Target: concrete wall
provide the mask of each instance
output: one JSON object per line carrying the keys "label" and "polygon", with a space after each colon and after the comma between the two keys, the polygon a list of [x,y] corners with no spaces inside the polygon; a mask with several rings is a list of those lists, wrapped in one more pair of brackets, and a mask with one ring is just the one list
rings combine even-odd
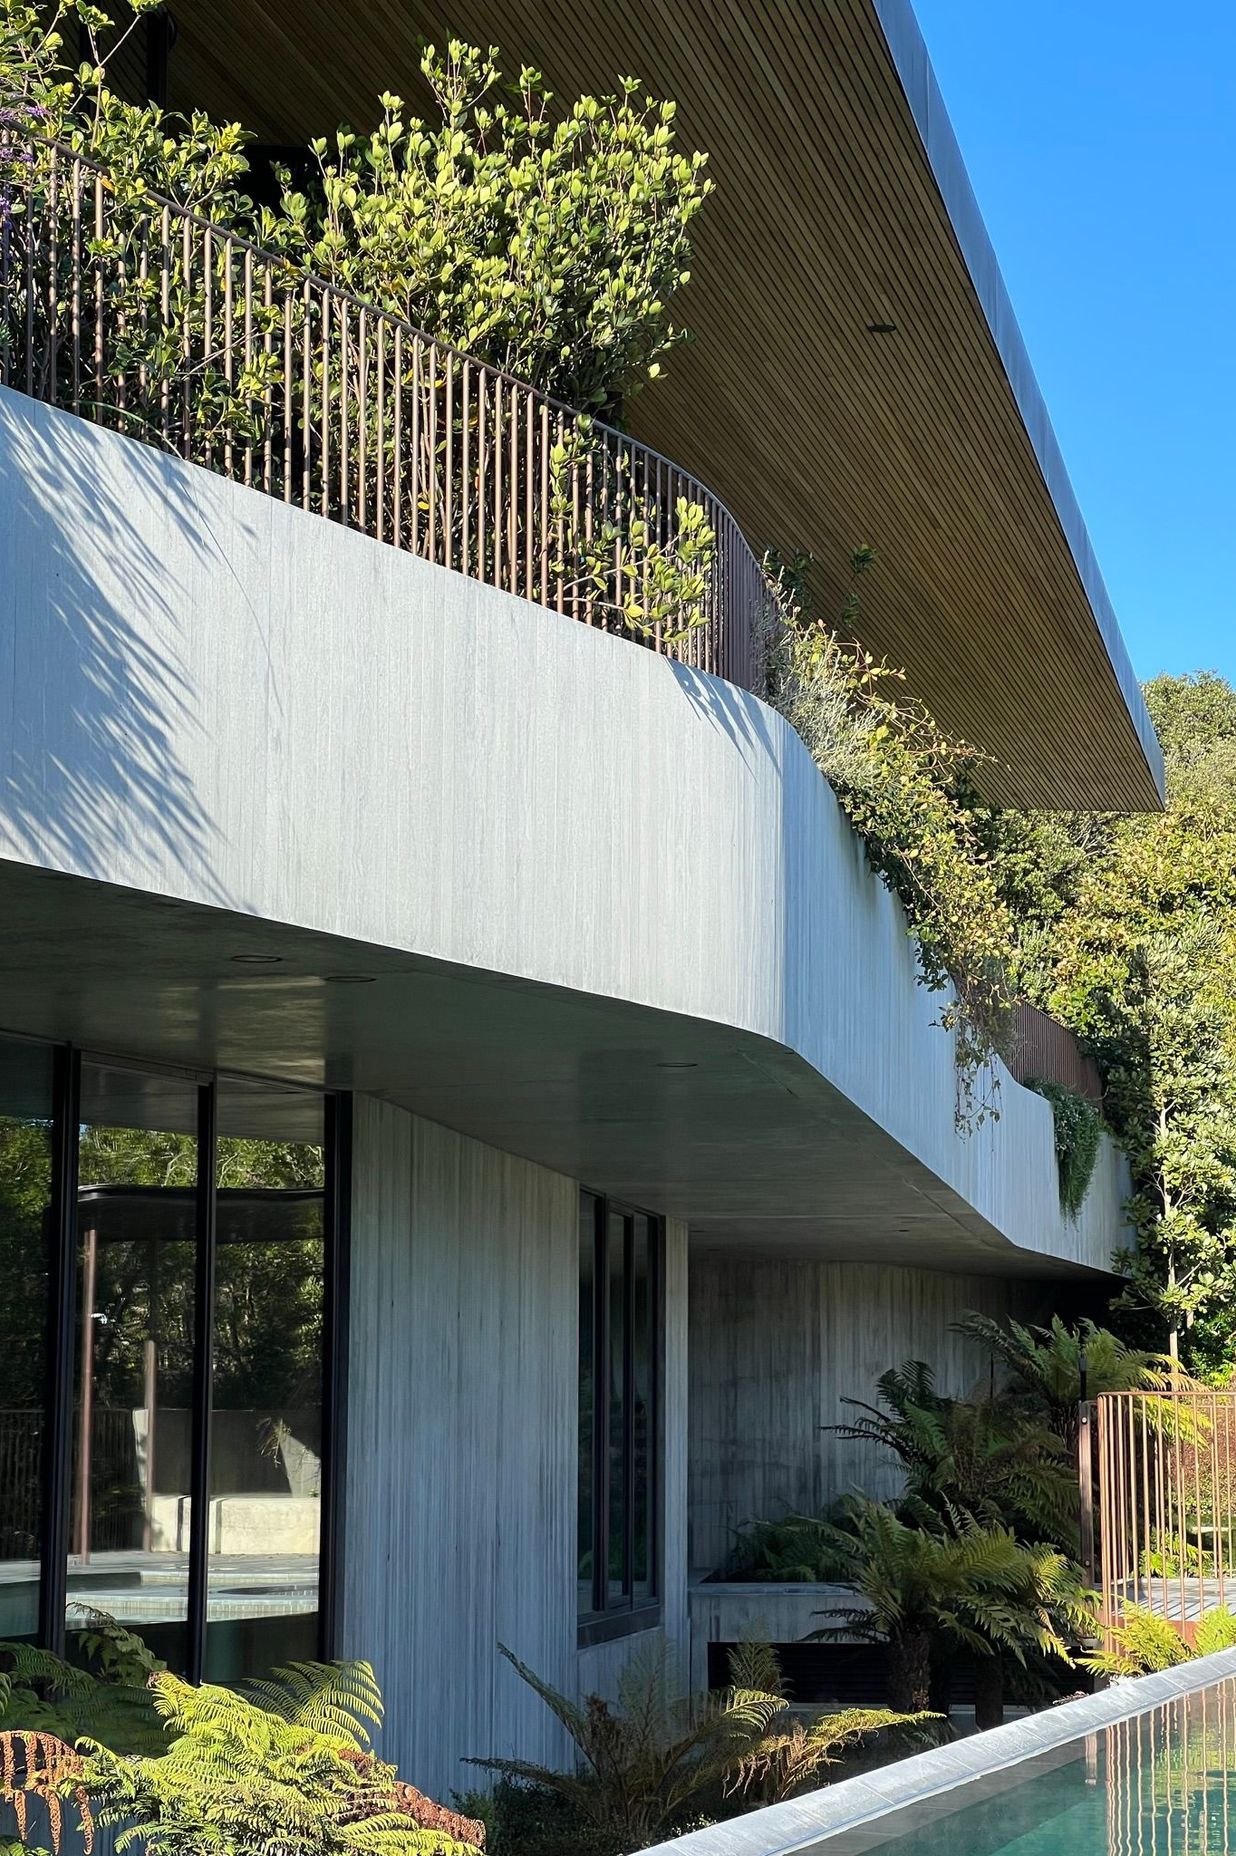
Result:
{"label": "concrete wall", "polygon": [[[508,981],[512,999],[532,981],[588,1001],[597,1042],[541,1123],[529,1091],[501,1100],[493,1068],[456,1089],[448,1121],[543,1161],[588,1075],[601,1101],[619,1014],[637,1007],[719,1029],[743,1060],[701,1176],[686,1177],[680,1147],[660,1166],[658,1208],[689,1218],[737,1154],[765,1205],[806,1169],[843,1102],[890,1138],[960,1228],[971,1219],[975,1244],[1105,1269],[1122,1230],[1118,1172],[1102,1167],[1080,1221],[1060,1215],[1048,1104],[1004,1078],[1000,1117],[966,1138],[956,1131],[953,1040],[938,1028],[939,1003],[920,988],[902,912],[878,881],[800,739],[775,712],[733,687],[7,392],[0,391],[0,656],[8,668],[0,704],[0,859],[282,926],[278,974],[256,1020],[254,975],[190,1011],[182,978],[144,1006],[158,968],[120,943],[135,910],[104,935],[79,899],[56,924],[58,973],[75,923],[83,930],[80,1012],[111,998],[122,1025],[168,1056],[213,1042],[217,1060],[311,1076],[325,1065],[388,1098],[417,1088],[416,1011],[393,1039],[394,994],[340,1029],[316,992],[292,999],[298,928]],[[626,1099],[583,1117],[577,1144],[600,1156],[607,1130],[648,1110],[650,1075],[640,1074]],[[2,1006],[15,1030],[66,1006],[25,970]],[[792,1167],[771,1146],[798,1114]],[[184,943],[154,927],[149,934],[167,959]],[[815,1183],[793,1216],[810,1216],[823,1201]],[[640,1155],[656,1146],[661,1127],[638,1130]],[[118,972],[95,973],[115,938]],[[266,1057],[248,1048],[259,1026]]]}
{"label": "concrete wall", "polygon": [[[578,1188],[575,1182],[362,1096],[355,1106],[348,1454],[343,1582],[343,1652],[373,1660],[388,1702],[383,1750],[412,1781],[440,1797],[485,1777],[459,1763],[467,1756],[512,1755],[552,1763],[568,1756],[563,1736],[547,1710],[497,1654],[500,1641],[565,1692],[609,1691],[638,1638],[577,1653],[576,1520]],[[666,1624],[679,1648],[686,1638],[685,1490],[686,1292],[685,1231],[668,1232],[665,1386]]]}
{"label": "concrete wall", "polygon": [[967,1309],[1036,1319],[1042,1306],[1043,1284],[1021,1285],[1007,1279],[812,1261],[704,1256],[692,1259],[690,1291],[690,1560],[696,1573],[720,1567],[738,1525],[791,1510],[815,1514],[853,1486],[883,1498],[895,1493],[901,1482],[886,1452],[821,1434],[820,1427],[844,1419],[846,1396],[873,1401],[876,1378],[911,1357],[934,1365],[942,1392],[963,1395],[983,1383],[990,1366],[987,1355],[948,1330]]}

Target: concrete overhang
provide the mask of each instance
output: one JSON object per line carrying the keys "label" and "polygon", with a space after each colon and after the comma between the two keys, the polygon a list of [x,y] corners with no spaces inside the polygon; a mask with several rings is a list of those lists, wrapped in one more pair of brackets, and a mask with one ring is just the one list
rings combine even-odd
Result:
{"label": "concrete overhang", "polygon": [[313,1138],[321,1104],[289,1086],[320,1083],[367,1092],[691,1225],[695,1244],[1029,1275],[1105,1270],[1123,1237],[1127,1176],[1109,1147],[1079,1221],[1060,1214],[1050,1107],[1003,1076],[997,1120],[958,1134],[952,1039],[936,1025],[940,1003],[919,987],[906,926],[796,734],[764,704],[724,683],[0,389],[0,660],[8,666],[0,716],[0,1027],[109,1054],[283,1080],[266,1098],[273,1136]]}
{"label": "concrete overhang", "polygon": [[754,547],[810,548],[823,609],[840,611],[850,553],[861,542],[879,550],[856,626],[868,648],[908,671],[909,685],[947,727],[990,755],[981,783],[992,801],[1029,808],[1157,809],[1162,797],[1162,760],[1070,482],[908,0],[625,0],[424,0],[253,6],[245,0],[175,0],[179,35],[169,71],[171,104],[239,118],[272,143],[299,143],[344,119],[366,126],[384,88],[418,97],[418,40],[462,36],[499,47],[509,68],[537,63],[560,95],[607,88],[628,71],[679,103],[682,140],[709,153],[716,191],[697,223],[691,282],[676,307],[695,339],[670,357],[665,379],[629,405],[631,429],[708,483],[730,505]]}

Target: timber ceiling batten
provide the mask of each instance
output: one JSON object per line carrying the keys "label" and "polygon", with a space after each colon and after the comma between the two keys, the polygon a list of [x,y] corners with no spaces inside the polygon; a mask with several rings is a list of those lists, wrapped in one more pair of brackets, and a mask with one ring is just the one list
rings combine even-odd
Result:
{"label": "timber ceiling batten", "polygon": [[697,223],[691,283],[674,308],[694,339],[669,357],[664,378],[630,403],[633,431],[710,484],[732,509],[753,546],[809,547],[819,562],[819,599],[839,609],[853,546],[875,545],[880,567],[863,585],[862,643],[907,670],[910,685],[945,725],[994,757],[983,782],[991,799],[1016,805],[1137,809],[1158,804],[1147,751],[1085,588],[902,87],[872,0],[633,0],[620,7],[605,0],[365,0],[346,9],[306,0],[176,0],[181,32],[171,71],[173,104],[242,116],[265,140],[300,141],[346,117],[364,125],[384,87],[418,99],[417,37],[462,36],[501,47],[507,66],[537,62],[560,95],[607,88],[628,71],[679,103],[681,142],[708,150],[717,190]]}

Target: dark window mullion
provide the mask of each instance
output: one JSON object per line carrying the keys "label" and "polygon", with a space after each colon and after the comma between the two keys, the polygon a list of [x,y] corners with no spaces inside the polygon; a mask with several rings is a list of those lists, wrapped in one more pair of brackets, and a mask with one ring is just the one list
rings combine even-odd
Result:
{"label": "dark window mullion", "polygon": [[622,1588],[624,1602],[629,1605],[634,1599],[634,1550],[636,1503],[634,1345],[635,1308],[634,1279],[634,1217],[624,1216],[623,1264],[624,1339],[623,1360],[623,1426],[622,1433],[624,1500],[624,1522]]}
{"label": "dark window mullion", "polygon": [[41,1547],[39,1638],[41,1645],[59,1655],[64,1654],[75,1382],[74,1340],[77,1285],[77,1207],[81,1069],[80,1052],[68,1045],[56,1047],[54,1074],[49,1335],[45,1404],[46,1420],[42,1454],[43,1521]]}
{"label": "dark window mullion", "polygon": [[608,1297],[608,1214],[606,1202],[598,1197],[595,1203],[594,1257],[593,1470],[593,1611],[599,1612],[605,1609],[608,1597],[610,1400],[610,1375]]}
{"label": "dark window mullion", "polygon": [[320,1655],[328,1660],[340,1654],[339,1573],[342,1561],[343,1481],[346,1471],[346,1409],[350,1248],[352,1095],[343,1092],[326,1098],[325,1151],[325,1349],[323,1403],[322,1508],[320,1550]]}
{"label": "dark window mullion", "polygon": [[193,1408],[190,1472],[190,1551],[188,1585],[188,1680],[201,1682],[205,1654],[209,1574],[210,1440],[213,1387],[216,1250],[217,1091],[214,1081],[199,1087],[198,1098]]}

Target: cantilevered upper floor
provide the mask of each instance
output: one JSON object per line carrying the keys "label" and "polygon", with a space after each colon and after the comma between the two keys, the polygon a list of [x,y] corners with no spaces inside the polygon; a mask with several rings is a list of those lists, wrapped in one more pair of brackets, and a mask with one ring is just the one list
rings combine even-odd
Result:
{"label": "cantilevered upper floor", "polygon": [[981,777],[992,800],[1022,806],[1139,809],[1160,803],[1162,760],[908,0],[684,0],[670,8],[658,0],[410,0],[253,7],[244,0],[174,0],[178,33],[166,69],[168,101],[242,119],[263,141],[293,145],[346,119],[366,127],[384,88],[416,99],[419,39],[461,36],[498,47],[508,67],[536,63],[561,95],[609,89],[627,71],[679,104],[682,141],[708,151],[717,190],[695,225],[692,281],[674,306],[695,339],[668,359],[665,378],[629,406],[632,430],[714,490],[754,549],[807,547],[816,556],[821,600],[838,604],[851,549],[865,542],[882,557],[858,622],[864,644],[899,666],[945,725],[990,755]]}

